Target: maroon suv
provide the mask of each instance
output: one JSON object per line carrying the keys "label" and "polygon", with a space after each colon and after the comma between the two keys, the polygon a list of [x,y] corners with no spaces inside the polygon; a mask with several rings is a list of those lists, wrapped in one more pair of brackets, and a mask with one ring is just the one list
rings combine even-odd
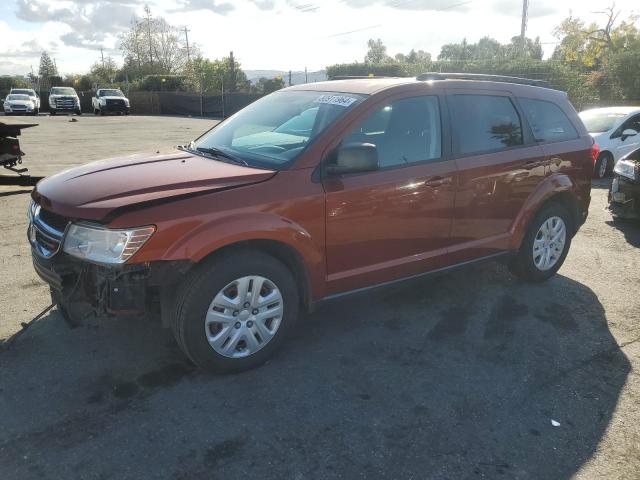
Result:
{"label": "maroon suv", "polygon": [[171,327],[180,346],[193,361],[204,369],[226,371],[245,369],[264,362],[284,340],[302,309],[311,310],[319,301],[337,295],[487,259],[505,257],[516,276],[537,282],[553,276],[565,259],[573,236],[587,218],[593,162],[592,140],[563,92],[518,79],[431,74],[411,79],[350,79],[294,86],[262,98],[190,143],[169,152],[93,163],[59,173],[39,183],[32,196],[29,232],[35,269],[51,286],[52,295],[65,319],[77,322],[82,305],[111,315],[158,313],[164,325]]}

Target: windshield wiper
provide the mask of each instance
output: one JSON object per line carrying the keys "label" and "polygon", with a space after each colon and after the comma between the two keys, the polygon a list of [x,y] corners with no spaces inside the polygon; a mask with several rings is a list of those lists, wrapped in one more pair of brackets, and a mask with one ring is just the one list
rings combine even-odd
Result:
{"label": "windshield wiper", "polygon": [[229,160],[234,163],[240,165],[250,167],[250,165],[244,160],[238,157],[232,155],[224,151],[214,147],[201,147],[193,148],[193,141],[187,145],[181,145],[177,147],[178,149],[190,152],[198,153],[202,153],[218,158]]}

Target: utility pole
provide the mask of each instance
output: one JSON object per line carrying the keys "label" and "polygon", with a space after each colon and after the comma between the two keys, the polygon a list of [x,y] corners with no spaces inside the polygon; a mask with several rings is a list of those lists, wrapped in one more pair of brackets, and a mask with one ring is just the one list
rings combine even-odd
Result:
{"label": "utility pole", "polygon": [[150,10],[148,6],[145,6],[146,19],[147,25],[148,40],[149,44],[149,49],[150,65],[152,65],[153,61],[152,50],[151,24],[150,26],[151,19],[151,15]]}
{"label": "utility pole", "polygon": [[520,35],[523,47],[524,49],[524,44],[526,36],[526,32],[528,20],[528,14],[529,0],[523,0],[522,18],[521,25],[521,33]]}
{"label": "utility pole", "polygon": [[224,75],[221,75],[221,89],[222,117],[224,120],[225,116],[225,105],[224,86]]}
{"label": "utility pole", "polygon": [[104,61],[103,47],[100,47],[101,57],[102,64],[103,70],[105,66]]}
{"label": "utility pole", "polygon": [[305,83],[308,83],[308,75],[307,68],[305,65]]}
{"label": "utility pole", "polygon": [[289,80],[288,82],[289,86],[292,86],[292,72],[293,71],[289,70]]}
{"label": "utility pole", "polygon": [[189,45],[188,32],[190,31],[186,26],[183,28],[184,34],[185,32],[186,48],[187,52],[188,62],[190,62],[190,49]]}
{"label": "utility pole", "polygon": [[230,74],[231,82],[228,88],[229,93],[234,93],[236,89],[236,78],[235,61],[233,53],[231,50],[229,59],[230,65]]}

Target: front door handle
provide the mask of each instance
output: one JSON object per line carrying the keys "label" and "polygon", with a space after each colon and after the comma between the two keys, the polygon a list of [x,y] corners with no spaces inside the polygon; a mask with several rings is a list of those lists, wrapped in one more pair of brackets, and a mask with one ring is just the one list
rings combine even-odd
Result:
{"label": "front door handle", "polygon": [[428,187],[437,187],[450,184],[452,183],[452,178],[450,177],[446,177],[437,176],[427,179],[424,183],[424,185]]}

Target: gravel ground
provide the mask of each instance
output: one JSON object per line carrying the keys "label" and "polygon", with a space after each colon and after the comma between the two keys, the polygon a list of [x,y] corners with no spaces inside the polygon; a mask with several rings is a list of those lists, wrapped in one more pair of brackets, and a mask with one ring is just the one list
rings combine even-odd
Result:
{"label": "gravel ground", "polygon": [[[53,309],[0,353],[0,478],[174,479],[251,478],[269,479],[442,478],[598,478],[637,479],[640,468],[640,275],[640,225],[614,222],[605,210],[606,184],[595,184],[589,219],[574,240],[568,259],[558,275],[543,285],[518,283],[501,264],[490,264],[334,301],[301,320],[294,335],[277,357],[260,369],[233,376],[210,376],[194,370],[179,353],[169,333],[148,320],[93,318],[83,326],[70,330]],[[126,150],[151,149],[185,141],[212,125],[209,120],[148,117],[82,118],[63,127],[73,132],[73,142],[60,142],[56,132],[67,119],[45,117],[23,140],[32,172],[51,173],[67,165]],[[3,186],[0,192],[0,338],[7,338],[49,304],[48,290],[33,272],[25,234],[28,191]]]}

